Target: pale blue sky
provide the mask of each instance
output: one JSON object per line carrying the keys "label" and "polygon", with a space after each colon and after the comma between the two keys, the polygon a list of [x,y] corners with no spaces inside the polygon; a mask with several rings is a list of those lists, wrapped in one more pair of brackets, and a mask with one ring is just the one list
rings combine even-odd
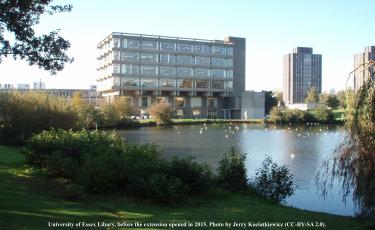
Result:
{"label": "pale blue sky", "polygon": [[73,12],[41,17],[41,23],[36,27],[38,33],[46,32],[56,29],[61,29],[61,34],[71,42],[72,46],[69,52],[75,59],[74,63],[66,66],[66,68],[55,76],[49,76],[48,72],[32,67],[21,61],[5,60],[0,66],[0,83],[29,83],[42,79],[49,88],[88,88],[90,84],[95,83],[96,75],[96,44],[112,32],[138,33],[210,39],[222,39],[227,36],[245,37],[247,46],[246,55],[246,88],[250,90],[265,90],[282,89],[283,65],[282,66],[283,55],[291,51],[293,47],[300,46],[314,47],[314,53],[323,54],[323,90],[327,91],[333,88],[337,90],[344,88],[348,74],[353,68],[353,55],[363,51],[365,46],[375,45],[375,33],[373,29],[373,12],[375,1],[367,0],[317,0],[313,1],[293,0],[231,0],[117,0],[95,1],[91,0],[67,1],[60,0],[53,3],[69,3],[73,5]]}

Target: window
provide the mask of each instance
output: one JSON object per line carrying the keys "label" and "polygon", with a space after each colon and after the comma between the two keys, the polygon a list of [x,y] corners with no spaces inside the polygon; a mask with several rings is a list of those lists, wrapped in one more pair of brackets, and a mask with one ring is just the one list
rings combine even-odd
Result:
{"label": "window", "polygon": [[233,67],[233,59],[229,58],[231,59],[226,59],[226,67]]}
{"label": "window", "polygon": [[224,70],[216,69],[212,69],[211,72],[211,77],[218,78],[224,78],[225,76],[225,72]]}
{"label": "window", "polygon": [[113,73],[120,73],[120,65],[118,64],[113,64]]}
{"label": "window", "polygon": [[113,60],[118,61],[120,61],[120,51],[113,51]]}
{"label": "window", "polygon": [[233,48],[231,47],[227,47],[226,50],[226,55],[231,56],[233,56]]}
{"label": "window", "polygon": [[175,64],[176,62],[176,56],[172,54],[160,54],[160,58],[159,62],[163,64]]}
{"label": "window", "polygon": [[165,66],[160,66],[159,69],[159,75],[162,76],[176,76],[176,69],[175,67]]}
{"label": "window", "polygon": [[178,87],[181,88],[192,88],[192,80],[188,80],[180,79],[178,81]]}
{"label": "window", "polygon": [[192,108],[197,107],[201,107],[202,105],[202,98],[198,97],[191,97],[191,101],[190,105]]}
{"label": "window", "polygon": [[194,72],[194,76],[199,77],[209,77],[209,69],[203,68],[195,68]]}
{"label": "window", "polygon": [[194,76],[193,75],[193,69],[191,68],[182,67],[178,67],[177,70],[177,76],[188,77]]}
{"label": "window", "polygon": [[153,53],[141,53],[141,62],[145,64],[154,64],[158,62],[158,55]]}
{"label": "window", "polygon": [[188,65],[192,65],[194,64],[194,60],[193,56],[179,55],[178,56],[178,64]]}
{"label": "window", "polygon": [[142,65],[141,68],[141,74],[145,76],[156,76],[157,74],[157,66]]}
{"label": "window", "polygon": [[138,87],[139,85],[139,79],[137,78],[130,78],[128,77],[124,78],[125,77],[121,78],[121,85],[123,86],[134,87]]}
{"label": "window", "polygon": [[207,80],[196,80],[196,88],[209,88],[209,81]]}
{"label": "window", "polygon": [[208,98],[208,106],[209,108],[213,108],[217,107],[217,99],[215,98]]}
{"label": "window", "polygon": [[176,43],[172,42],[162,42],[164,41],[160,42],[160,50],[163,51],[175,51],[176,49]]}
{"label": "window", "polygon": [[118,77],[113,77],[113,86],[120,86],[120,78]]}
{"label": "window", "polygon": [[122,52],[122,61],[131,62],[139,62],[140,58],[140,56],[138,52]]}
{"label": "window", "polygon": [[141,79],[141,86],[144,87],[158,87],[158,80],[156,79]]}
{"label": "window", "polygon": [[206,44],[196,44],[195,47],[195,52],[201,54],[209,54],[211,53],[210,48],[210,46]]}
{"label": "window", "polygon": [[175,106],[176,108],[180,108],[184,107],[185,103],[185,102],[184,98],[180,97],[175,97],[174,103],[175,101]]}
{"label": "window", "polygon": [[227,70],[226,73],[226,78],[233,78],[233,70]]}
{"label": "window", "polygon": [[129,75],[133,75],[131,74],[135,75],[139,74],[139,69],[140,71],[139,65],[129,64],[122,64],[121,68],[122,68],[121,70],[122,74]]}
{"label": "window", "polygon": [[190,53],[194,52],[194,45],[189,43],[179,43],[178,46],[178,51],[181,52],[186,52]]}
{"label": "window", "polygon": [[217,89],[224,89],[224,81],[214,80],[212,82],[212,87],[210,88]]}
{"label": "window", "polygon": [[228,90],[232,90],[233,88],[233,81],[226,81],[226,86],[224,87]]}
{"label": "window", "polygon": [[148,107],[148,98],[146,97],[142,97],[141,100],[141,106],[144,107]]}
{"label": "window", "polygon": [[172,79],[160,79],[160,87],[176,87],[176,80]]}
{"label": "window", "polygon": [[225,59],[223,58],[217,58],[213,57],[212,59],[211,57],[211,66],[220,67],[225,67]]}
{"label": "window", "polygon": [[213,47],[212,45],[212,54],[225,55],[226,51],[225,52],[225,47],[223,46],[214,45]]}
{"label": "window", "polygon": [[140,47],[140,41],[137,39],[123,39],[123,48],[128,48],[139,49]]}
{"label": "window", "polygon": [[142,40],[141,44],[141,48],[145,50],[157,50],[158,48],[158,43],[157,41],[147,40]]}
{"label": "window", "polygon": [[112,43],[113,41],[113,48],[121,48],[121,46],[120,39],[118,38],[113,38]]}
{"label": "window", "polygon": [[210,61],[209,57],[195,57],[195,64],[198,65],[209,66],[210,62]]}

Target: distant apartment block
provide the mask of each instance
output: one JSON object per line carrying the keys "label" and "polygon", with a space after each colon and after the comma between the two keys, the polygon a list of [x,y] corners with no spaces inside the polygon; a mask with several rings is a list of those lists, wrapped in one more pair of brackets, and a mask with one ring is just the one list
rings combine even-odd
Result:
{"label": "distant apartment block", "polygon": [[109,102],[116,96],[125,96],[132,106],[143,112],[154,102],[165,101],[173,106],[177,117],[239,118],[243,117],[241,108],[245,90],[245,57],[246,47],[244,38],[230,37],[220,40],[212,40],[123,33],[112,33],[98,44],[99,56],[98,79],[98,89]]}
{"label": "distant apartment block", "polygon": [[354,69],[358,68],[354,73],[354,90],[357,91],[367,80],[371,78],[373,79],[375,78],[374,65],[370,66],[366,64],[370,61],[375,61],[375,46],[367,46],[369,47],[365,47],[364,51],[365,52],[354,55]]}
{"label": "distant apartment block", "polygon": [[17,89],[26,90],[26,89],[30,89],[30,84],[17,84]]}
{"label": "distant apartment block", "polygon": [[286,105],[290,104],[299,103],[303,103],[307,95],[308,91],[312,88],[315,88],[320,94],[322,87],[322,55],[318,54],[313,54],[313,48],[303,47],[297,47],[293,49],[293,52],[285,55],[283,61],[284,66],[283,81],[283,98]]}
{"label": "distant apartment block", "polygon": [[40,82],[33,82],[33,89],[37,90],[46,89],[46,84],[44,82],[38,81]]}

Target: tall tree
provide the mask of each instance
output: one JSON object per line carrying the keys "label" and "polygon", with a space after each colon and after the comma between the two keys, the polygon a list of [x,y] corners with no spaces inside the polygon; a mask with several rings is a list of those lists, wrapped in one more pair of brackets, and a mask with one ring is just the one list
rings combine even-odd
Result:
{"label": "tall tree", "polygon": [[72,5],[50,5],[51,0],[0,0],[0,63],[4,57],[13,56],[14,59],[20,58],[25,60],[31,65],[36,65],[48,71],[53,74],[63,69],[65,63],[70,63],[74,60],[64,52],[70,47],[70,43],[59,35],[58,30],[51,31],[50,34],[36,35],[33,26],[39,23],[41,14],[47,13],[51,15],[62,12],[71,12]]}
{"label": "tall tree", "polygon": [[319,97],[318,92],[314,87],[310,89],[308,93],[306,99],[305,97],[305,102],[308,103],[317,103],[319,101]]}

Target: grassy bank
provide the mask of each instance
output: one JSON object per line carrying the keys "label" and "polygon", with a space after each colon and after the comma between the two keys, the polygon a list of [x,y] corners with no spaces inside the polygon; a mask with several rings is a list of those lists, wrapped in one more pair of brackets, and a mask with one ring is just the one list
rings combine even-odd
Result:
{"label": "grassy bank", "polygon": [[[20,153],[19,148],[13,148],[0,146],[0,229],[50,229],[47,222],[71,222],[75,223],[82,222],[97,224],[101,222],[110,223],[133,223],[138,222],[143,224],[150,223],[190,223],[194,225],[209,226],[210,222],[222,223],[227,222],[231,223],[236,222],[277,222],[282,223],[303,221],[323,223],[327,226],[323,229],[366,229],[366,223],[353,218],[304,211],[275,204],[261,198],[247,196],[239,194],[231,194],[213,193],[214,195],[208,197],[191,199],[178,206],[169,206],[159,205],[148,202],[126,198],[121,194],[117,194],[101,196],[97,195],[88,196],[76,201],[69,201],[61,198],[62,183],[48,178],[44,172],[36,170],[24,165],[24,156]],[[106,229],[115,229],[109,227]]]}

